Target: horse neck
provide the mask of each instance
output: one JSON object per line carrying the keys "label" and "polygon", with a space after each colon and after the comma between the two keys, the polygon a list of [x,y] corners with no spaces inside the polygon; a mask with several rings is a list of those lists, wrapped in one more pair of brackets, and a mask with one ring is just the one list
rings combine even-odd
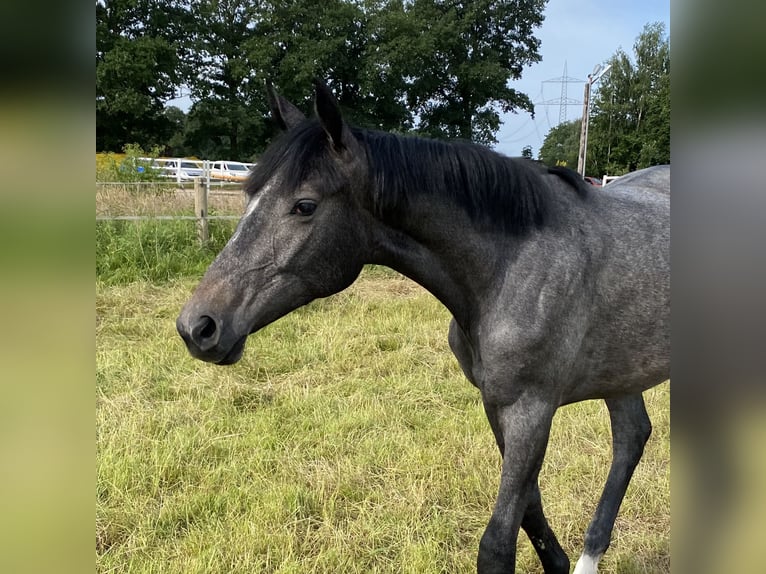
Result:
{"label": "horse neck", "polygon": [[375,256],[372,262],[390,267],[413,280],[428,290],[446,306],[461,325],[467,327],[469,318],[478,316],[479,304],[488,294],[492,287],[501,248],[508,240],[495,234],[480,230],[460,208],[454,205],[440,203],[433,197],[421,196],[409,202],[407,213],[396,221],[396,226],[377,220],[372,226],[374,233]]}
{"label": "horse neck", "polygon": [[[442,301],[462,324],[461,317],[476,317],[483,302],[498,283],[497,274],[506,272],[523,232],[537,226],[539,204],[527,192],[543,185],[536,167],[505,158],[477,146],[405,138],[391,134],[357,131],[357,137],[368,145],[368,163],[376,234],[376,262],[390,266],[424,286]],[[504,187],[508,187],[509,194],[473,193]],[[498,229],[511,225],[518,235]],[[478,213],[475,219],[468,215],[467,209]]]}

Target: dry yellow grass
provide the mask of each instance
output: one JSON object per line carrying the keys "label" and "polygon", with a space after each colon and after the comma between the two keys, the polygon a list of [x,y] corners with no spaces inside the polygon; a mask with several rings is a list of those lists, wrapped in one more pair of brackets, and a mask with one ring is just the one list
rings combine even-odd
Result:
{"label": "dry yellow grass", "polygon": [[[251,337],[242,362],[223,368],[191,360],[174,331],[174,318],[195,282],[187,280],[160,286],[144,283],[115,286],[97,285],[97,393],[98,469],[96,542],[97,572],[296,572],[473,572],[478,542],[492,509],[501,463],[476,390],[466,382],[445,341],[449,314],[423,289],[393,273],[370,269],[347,291],[299,310]],[[610,443],[606,410],[598,401],[567,406],[557,414],[540,482],[547,514],[565,549],[575,560],[608,470]],[[645,394],[654,432],[619,515],[612,546],[602,562],[601,573],[669,573],[669,386],[665,384]],[[522,533],[519,548],[518,572],[542,573],[534,552]]]}
{"label": "dry yellow grass", "polygon": [[[176,183],[129,183],[118,185],[96,184],[96,216],[140,215],[147,216],[170,215],[194,215],[194,190],[190,184],[180,188]],[[245,204],[245,196],[237,187],[224,188],[213,188],[208,195],[208,212],[212,215],[241,215]]]}

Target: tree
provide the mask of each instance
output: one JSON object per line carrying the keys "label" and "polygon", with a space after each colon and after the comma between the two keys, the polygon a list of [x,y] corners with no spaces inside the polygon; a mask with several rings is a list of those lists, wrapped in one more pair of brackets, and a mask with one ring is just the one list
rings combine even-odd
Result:
{"label": "tree", "polygon": [[532,147],[531,145],[527,145],[522,148],[521,158],[522,157],[528,159],[533,159],[533,154]]}
{"label": "tree", "polygon": [[194,155],[188,153],[185,141],[187,121],[187,116],[181,109],[175,106],[167,106],[164,111],[164,115],[169,124],[173,127],[171,135],[160,154],[172,157],[183,157],[187,155]]}
{"label": "tree", "polygon": [[524,110],[533,113],[534,107],[528,96],[510,87],[509,82],[520,78],[524,67],[541,59],[539,52],[540,42],[532,32],[543,23],[546,0],[509,0],[503,1],[481,0],[414,0],[406,3],[399,0],[389,3],[389,12],[399,13],[397,34],[390,34],[390,45],[382,47],[393,58],[390,64],[405,79],[407,103],[417,120],[417,131],[433,137],[465,139],[487,144],[496,143],[495,134],[500,125],[499,109],[506,113]]}
{"label": "tree", "polygon": [[366,31],[368,18],[359,3],[346,0],[330,0],[323,2],[292,0],[276,3],[255,3],[238,0],[208,0],[192,6],[193,27],[190,31],[192,51],[188,73],[188,80],[195,103],[190,112],[186,143],[200,154],[242,159],[248,159],[263,149],[274,130],[269,118],[264,95],[265,81],[271,80],[283,95],[305,110],[309,109],[313,100],[312,83],[315,77],[323,78],[334,90],[347,117],[355,124],[386,129],[401,125],[406,118],[388,91],[384,92],[366,72],[370,61]]}
{"label": "tree", "polygon": [[653,165],[670,163],[670,47],[664,24],[655,23],[646,25],[634,44],[635,64],[623,50],[618,50],[608,61],[612,66],[609,74],[602,79],[600,87],[593,101],[593,115],[590,121],[587,164],[588,172],[618,174]]}
{"label": "tree", "polygon": [[[539,61],[539,41],[532,32],[542,23],[545,0],[287,0],[280,2],[233,0],[98,0],[97,5],[97,144],[100,149],[118,149],[130,141],[146,147],[159,144],[175,151],[182,149],[199,156],[248,159],[264,148],[273,133],[264,96],[264,83],[270,79],[282,94],[307,111],[312,101],[312,79],[323,78],[335,93],[346,117],[357,126],[404,132],[415,131],[432,137],[457,138],[492,144],[500,124],[499,112],[534,111],[530,98],[509,86],[528,64]],[[186,118],[162,109],[182,85],[189,90],[193,104]]]}
{"label": "tree", "polygon": [[195,102],[189,112],[185,143],[197,155],[214,159],[221,158],[249,161],[254,153],[261,148],[270,130],[265,118],[267,110],[263,95],[265,75],[262,62],[252,61],[248,47],[263,31],[265,14],[262,4],[244,0],[203,0],[190,4],[186,43],[188,54],[183,61],[184,82],[189,89],[191,97]]}
{"label": "tree", "polygon": [[262,32],[248,47],[251,59],[260,63],[281,94],[306,111],[313,103],[312,81],[317,77],[322,78],[335,93],[345,117],[355,125],[386,130],[408,130],[411,125],[411,112],[407,109],[402,89],[404,82],[399,70],[394,68],[387,44],[399,30],[390,24],[390,1],[366,0],[362,1],[330,0],[319,2],[312,0],[291,0],[271,5],[264,17]]}
{"label": "tree", "polygon": [[175,0],[99,0],[96,4],[96,131],[97,149],[104,151],[120,151],[126,143],[137,143],[145,148],[164,144],[172,134],[173,126],[164,115],[164,103],[174,95],[179,82],[177,51],[184,11]]}
{"label": "tree", "polygon": [[548,166],[565,166],[574,169],[577,167],[581,126],[581,119],[562,123],[551,129],[546,136],[539,153],[539,159]]}

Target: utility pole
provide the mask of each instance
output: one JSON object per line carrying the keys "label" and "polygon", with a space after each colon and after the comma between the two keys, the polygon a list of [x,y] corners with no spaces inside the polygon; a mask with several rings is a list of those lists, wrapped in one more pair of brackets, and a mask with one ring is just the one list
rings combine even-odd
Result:
{"label": "utility pole", "polygon": [[577,171],[583,178],[585,175],[585,168],[587,152],[587,145],[589,121],[590,109],[590,102],[591,86],[598,81],[610,70],[611,64],[602,69],[602,65],[598,64],[589,76],[584,88],[583,115],[581,125],[581,129]]}

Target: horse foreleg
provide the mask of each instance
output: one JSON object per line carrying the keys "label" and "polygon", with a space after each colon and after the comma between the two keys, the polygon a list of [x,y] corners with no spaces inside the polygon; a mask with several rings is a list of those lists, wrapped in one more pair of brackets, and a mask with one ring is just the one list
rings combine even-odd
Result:
{"label": "horse foreleg", "polygon": [[[524,514],[521,524],[537,553],[546,574],[569,574],[570,560],[561,547],[544,514],[538,480],[535,480],[527,507]],[[504,441],[497,415],[497,408],[485,406],[485,411],[500,451],[501,457],[504,456]]]}
{"label": "horse foreleg", "polygon": [[591,522],[586,532],[584,550],[576,565],[574,574],[596,574],[598,562],[609,546],[615,519],[633,473],[643,453],[644,446],[651,433],[651,424],[645,409],[643,398],[641,394],[606,400],[610,415],[613,444],[613,459],[603,492]]}
{"label": "horse foreleg", "polygon": [[[552,534],[543,515],[537,485],[537,479],[547,445],[554,408],[549,404],[530,394],[522,394],[513,404],[502,406],[485,405],[485,409],[503,454],[503,461],[499,492],[492,516],[480,542],[477,566],[478,574],[514,573],[518,532],[522,522],[534,532],[543,554],[547,557],[549,551],[539,544],[549,541],[548,533]],[[551,557],[559,559],[555,546],[559,548],[557,543],[551,547]],[[554,566],[553,560],[545,571],[557,574],[563,570],[547,569]]]}
{"label": "horse foreleg", "polygon": [[[538,483],[535,473],[535,478],[521,524],[531,541],[540,559],[546,574],[569,574],[569,559],[559,544],[544,515]],[[449,344],[468,380],[475,386],[480,387],[473,373],[473,353],[467,338],[454,318],[450,323],[449,338]],[[485,411],[501,455],[505,460],[505,439],[498,415],[498,409],[496,405],[484,402]],[[479,570],[486,567],[488,572],[492,571],[489,566],[482,566],[480,553]],[[515,545],[513,561],[515,561]],[[547,432],[545,439],[547,444]],[[514,534],[514,546],[516,537]]]}

